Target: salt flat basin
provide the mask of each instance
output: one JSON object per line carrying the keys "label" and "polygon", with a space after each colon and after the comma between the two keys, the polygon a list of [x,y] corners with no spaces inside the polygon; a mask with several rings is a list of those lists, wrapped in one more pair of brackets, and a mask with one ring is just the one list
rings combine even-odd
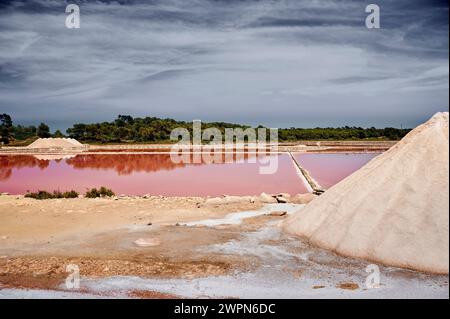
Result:
{"label": "salt flat basin", "polygon": [[319,183],[321,187],[326,189],[331,187],[345,178],[363,166],[372,159],[381,153],[296,153],[294,156],[301,166],[308,170],[313,179]]}
{"label": "salt flat basin", "polygon": [[83,194],[88,188],[104,186],[110,188],[117,194],[142,195],[147,194],[169,196],[218,196],[223,194],[234,195],[258,195],[263,192],[270,193],[306,193],[307,189],[297,174],[292,160],[285,154],[269,155],[268,159],[278,158],[278,168],[275,174],[260,174],[259,168],[268,164],[252,163],[245,159],[240,160],[230,163],[204,163],[194,164],[174,163],[171,159],[169,154],[80,154],[70,158],[52,159],[44,159],[29,155],[0,155],[0,192],[7,192],[13,194],[23,194],[29,191],[45,190],[49,191],[58,190],[64,191],[73,189]]}

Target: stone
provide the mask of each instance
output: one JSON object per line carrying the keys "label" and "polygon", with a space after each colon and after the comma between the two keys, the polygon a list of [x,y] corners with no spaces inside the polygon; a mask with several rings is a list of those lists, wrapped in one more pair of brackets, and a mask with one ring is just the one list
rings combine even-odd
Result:
{"label": "stone", "polygon": [[277,203],[277,200],[272,196],[263,192],[263,193],[260,194],[259,199],[262,203]]}
{"label": "stone", "polygon": [[348,290],[355,290],[359,288],[359,285],[355,283],[349,282],[345,282],[343,283],[339,283],[341,284],[337,285],[337,288]]}
{"label": "stone", "polygon": [[275,198],[278,203],[288,203],[288,199],[284,197],[280,196],[278,196]]}
{"label": "stone", "polygon": [[290,200],[291,203],[298,204],[307,204],[316,198],[318,196],[311,193],[306,193],[304,194],[296,194],[296,195],[291,197]]}
{"label": "stone", "polygon": [[274,212],[270,212],[269,215],[269,216],[280,217],[284,216],[288,213],[285,211],[272,211]]}
{"label": "stone", "polygon": [[321,289],[326,287],[322,285],[321,285],[315,285],[311,288],[316,289]]}
{"label": "stone", "polygon": [[288,199],[292,196],[290,194],[286,193],[280,193],[274,196],[277,197],[283,197],[287,199]]}

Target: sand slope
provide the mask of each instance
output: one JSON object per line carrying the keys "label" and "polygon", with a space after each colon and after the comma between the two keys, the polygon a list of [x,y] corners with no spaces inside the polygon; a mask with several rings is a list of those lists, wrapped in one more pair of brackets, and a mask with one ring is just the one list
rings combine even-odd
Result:
{"label": "sand slope", "polygon": [[449,273],[449,148],[448,113],[437,113],[426,123],[419,126],[411,132],[401,141],[388,151],[372,160],[362,168],[330,189],[299,212],[288,218],[283,224],[283,228],[290,233],[308,237],[312,243],[345,255],[363,258],[389,265],[397,266],[438,273]]}

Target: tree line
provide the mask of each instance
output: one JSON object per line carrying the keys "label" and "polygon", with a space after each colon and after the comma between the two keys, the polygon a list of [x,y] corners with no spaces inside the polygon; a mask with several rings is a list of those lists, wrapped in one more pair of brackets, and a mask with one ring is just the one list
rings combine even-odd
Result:
{"label": "tree line", "polygon": [[[135,118],[128,115],[120,115],[113,121],[88,124],[78,123],[67,129],[65,134],[58,130],[52,134],[48,125],[43,123],[37,126],[14,125],[11,117],[7,114],[0,114],[0,140],[4,145],[14,141],[24,141],[38,138],[57,137],[70,137],[86,143],[129,143],[152,142],[168,142],[173,128],[186,128],[192,135],[192,122],[179,121],[169,118],[163,119],[155,117]],[[330,127],[322,128],[287,128],[279,129],[278,133],[280,142],[307,140],[354,140],[367,139],[398,140],[405,136],[411,129],[385,128],[367,128],[346,126],[335,128]],[[244,130],[250,126],[221,122],[202,123],[202,128],[218,128],[224,136],[225,128],[240,128]]]}
{"label": "tree line", "polygon": [[56,130],[53,134],[50,133],[50,129],[48,125],[44,123],[40,123],[37,127],[32,125],[30,126],[17,125],[13,125],[13,122],[11,116],[7,114],[0,114],[0,143],[4,144],[8,144],[13,141],[24,141],[30,139],[42,138],[57,137],[64,137],[64,134],[60,130]]}

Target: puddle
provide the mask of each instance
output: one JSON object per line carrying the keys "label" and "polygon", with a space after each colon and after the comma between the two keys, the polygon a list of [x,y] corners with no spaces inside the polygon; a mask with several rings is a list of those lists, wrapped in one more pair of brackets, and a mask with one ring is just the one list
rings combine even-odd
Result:
{"label": "puddle", "polygon": [[[124,295],[128,291],[140,290],[155,291],[162,293],[175,294],[179,296],[191,298],[221,298],[225,297],[242,298],[274,299],[283,298],[291,299],[308,298],[442,298],[449,299],[448,286],[441,286],[439,279],[424,281],[386,278],[382,283],[381,288],[371,289],[365,289],[356,275],[352,280],[358,284],[360,288],[355,290],[349,290],[336,288],[337,282],[332,284],[327,278],[318,280],[306,277],[302,278],[296,278],[292,276],[288,276],[279,270],[276,276],[270,276],[263,270],[267,269],[262,267],[259,271],[228,276],[210,277],[187,280],[177,279],[162,280],[158,279],[146,279],[138,277],[113,277],[97,280],[85,279],[82,285],[93,291],[121,291]],[[318,285],[323,285],[322,289],[314,289]]]}
{"label": "puddle", "polygon": [[[106,299],[115,298],[118,296],[106,296],[95,294],[78,292],[60,291],[37,289],[27,289],[5,288],[0,288],[0,299]],[[126,296],[125,294],[124,296],[119,296],[124,299]]]}

